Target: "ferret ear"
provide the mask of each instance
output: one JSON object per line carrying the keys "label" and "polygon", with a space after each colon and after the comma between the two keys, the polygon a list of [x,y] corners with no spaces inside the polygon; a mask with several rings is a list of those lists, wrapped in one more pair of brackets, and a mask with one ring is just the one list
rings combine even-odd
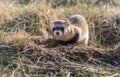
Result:
{"label": "ferret ear", "polygon": [[70,25],[70,21],[67,19],[65,22],[65,23],[68,27]]}

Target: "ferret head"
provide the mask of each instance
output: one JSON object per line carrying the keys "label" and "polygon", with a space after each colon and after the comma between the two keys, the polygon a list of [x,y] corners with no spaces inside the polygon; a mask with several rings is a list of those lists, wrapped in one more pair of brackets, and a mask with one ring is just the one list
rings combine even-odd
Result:
{"label": "ferret head", "polygon": [[51,30],[55,38],[56,37],[58,39],[62,38],[63,37],[67,35],[65,34],[67,34],[69,30],[68,31],[69,27],[69,21],[59,20],[55,20],[57,21],[53,21],[51,25]]}

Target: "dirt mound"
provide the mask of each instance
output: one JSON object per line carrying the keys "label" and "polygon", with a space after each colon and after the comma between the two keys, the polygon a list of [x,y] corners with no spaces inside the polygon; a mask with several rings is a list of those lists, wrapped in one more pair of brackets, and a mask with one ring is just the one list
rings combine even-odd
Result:
{"label": "dirt mound", "polygon": [[[91,71],[86,68],[86,69],[83,68],[90,64],[94,64],[96,65],[98,64],[109,65],[111,69],[112,68],[114,67],[115,68],[114,66],[118,66],[120,65],[120,59],[117,55],[113,56],[113,50],[104,49],[93,47],[88,47],[90,46],[85,47],[84,45],[76,44],[67,44],[59,43],[56,41],[51,39],[47,40],[40,40],[44,38],[31,38],[21,43],[14,45],[5,46],[3,45],[0,47],[1,51],[2,54],[4,55],[3,60],[3,65],[4,63],[7,67],[8,64],[14,64],[10,66],[9,67],[9,71],[18,70],[14,72],[20,71],[24,72],[24,74],[36,74],[36,71],[40,71],[37,73],[42,76],[43,75],[44,75],[50,71],[55,73],[55,71],[59,71],[62,69],[68,69],[72,76],[74,76],[78,73],[76,72],[79,71],[82,73],[83,73],[82,69],[85,72],[89,72]],[[29,71],[32,69],[34,69],[33,71]],[[88,76],[89,73],[84,76]],[[22,70],[20,69],[24,69],[24,71]],[[13,72],[11,73],[12,75],[13,73]],[[111,65],[115,65],[113,66]],[[93,71],[92,72],[93,74]]]}

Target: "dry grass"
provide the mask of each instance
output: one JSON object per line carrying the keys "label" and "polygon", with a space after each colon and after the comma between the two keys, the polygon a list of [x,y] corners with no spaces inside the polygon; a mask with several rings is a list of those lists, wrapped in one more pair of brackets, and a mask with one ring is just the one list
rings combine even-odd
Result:
{"label": "dry grass", "polygon": [[[119,63],[120,57],[120,43],[120,7],[116,5],[115,6],[111,5],[110,6],[111,2],[107,5],[101,4],[101,2],[97,5],[92,3],[90,4],[85,4],[87,3],[80,4],[76,2],[76,5],[74,5],[70,6],[69,1],[68,4],[61,5],[63,4],[56,5],[56,9],[51,7],[53,6],[49,3],[41,2],[43,1],[39,2],[32,0],[34,1],[27,4],[20,4],[14,1],[0,1],[0,51],[1,49],[0,56],[0,75],[1,77],[5,77],[9,75],[11,77],[17,77],[15,76],[24,77],[37,77],[50,75],[55,77],[59,76],[61,77],[65,77],[70,75],[70,77],[93,77],[97,76],[102,77],[116,75],[117,77],[120,67],[120,61]],[[90,45],[87,47],[85,47],[81,45],[73,44],[74,45],[66,44],[62,44],[56,43],[56,41],[51,39],[52,37],[49,30],[50,28],[50,22],[57,19],[65,19],[76,13],[79,14],[83,15],[87,20],[89,25],[90,33],[90,42],[89,40]],[[88,67],[91,69],[86,69]],[[97,65],[101,65],[102,66],[97,66]],[[99,69],[104,68],[101,70]]]}

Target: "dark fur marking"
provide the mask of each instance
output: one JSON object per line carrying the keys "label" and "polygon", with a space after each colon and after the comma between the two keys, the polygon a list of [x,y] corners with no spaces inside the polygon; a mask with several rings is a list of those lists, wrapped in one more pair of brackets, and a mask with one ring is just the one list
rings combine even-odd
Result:
{"label": "dark fur marking", "polygon": [[73,38],[67,41],[68,42],[77,42],[79,37],[79,33],[77,31]]}
{"label": "dark fur marking", "polygon": [[74,17],[69,19],[72,24],[77,24],[78,23],[78,19]]}
{"label": "dark fur marking", "polygon": [[62,30],[60,31],[64,32],[64,27],[54,27],[53,29],[53,33],[55,30]]}
{"label": "dark fur marking", "polygon": [[65,24],[63,22],[59,21],[55,21],[54,23],[55,25],[60,24]]}
{"label": "dark fur marking", "polygon": [[78,41],[79,37],[79,33],[76,29],[75,32],[76,30],[74,37],[67,41],[66,42],[59,40],[59,43],[66,44],[70,44],[68,43],[72,44],[70,43],[76,43]]}

